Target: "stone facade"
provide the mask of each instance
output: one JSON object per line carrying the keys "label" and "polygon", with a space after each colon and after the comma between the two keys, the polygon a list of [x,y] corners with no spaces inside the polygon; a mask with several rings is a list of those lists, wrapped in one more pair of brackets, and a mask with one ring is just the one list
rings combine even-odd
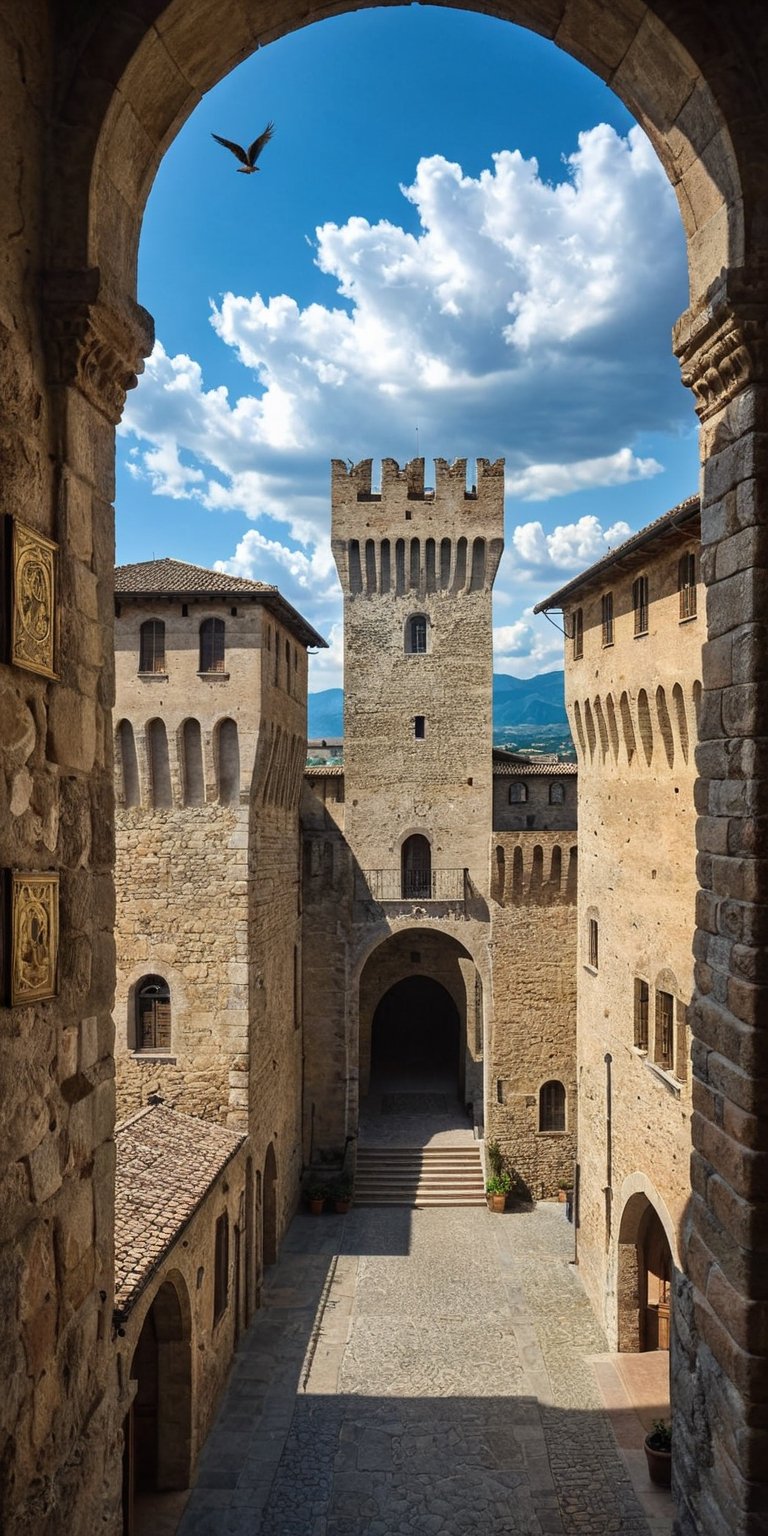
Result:
{"label": "stone facade", "polygon": [[[167,1106],[247,1132],[260,1181],[266,1182],[268,1148],[277,1168],[276,1227],[266,1246],[273,1250],[294,1208],[302,1165],[301,1108],[302,1052],[298,804],[306,741],[307,644],[325,644],[273,589],[167,559],[119,569],[116,574],[116,915],[117,973],[115,1054],[119,1111],[129,1113],[159,1094]],[[262,1255],[257,1241],[248,1285],[257,1293]],[[260,1233],[264,1215],[258,1198],[248,1222]]]}
{"label": "stone facade", "polygon": [[[693,798],[704,600],[700,580],[699,506],[696,497],[653,523],[547,602],[563,610],[566,639],[567,706],[579,757],[579,910],[578,978],[579,1172],[578,1239],[580,1272],[614,1349],[653,1347],[657,1328],[652,1312],[645,1319],[646,1291],[656,1286],[653,1268],[646,1279],[643,1234],[663,1228],[674,1272],[680,1269],[683,1224],[688,1200],[691,1100],[690,1033],[686,1018],[693,987],[692,939],[695,907]],[[662,1279],[670,1306],[672,1272]]]}
{"label": "stone facade", "polygon": [[[3,1012],[2,1360],[8,1388],[0,1412],[1,1517],[11,1536],[81,1536],[118,1530],[120,1424],[111,1382],[112,1203],[112,801],[110,749],[114,427],[152,341],[151,320],[136,302],[136,256],[144,201],[167,143],[206,90],[256,47],[322,14],[284,1],[265,18],[218,1],[65,7],[18,0],[5,7],[0,28],[2,239],[0,274],[0,383],[4,508],[59,543],[60,677],[45,680],[0,661],[0,863],[23,871],[48,867],[61,876],[61,966],[55,999]],[[675,1480],[679,1536],[754,1536],[766,1523],[764,1404],[768,1391],[764,1223],[766,1156],[765,948],[768,870],[761,854],[766,773],[765,525],[768,520],[767,416],[768,219],[764,148],[768,131],[762,4],[644,0],[608,12],[602,0],[511,0],[495,13],[538,30],[607,80],[650,136],[678,198],[687,241],[691,301],[672,341],[701,420],[702,577],[708,588],[698,745],[696,967],[691,1013],[694,1108],[691,1194],[677,1283]]]}
{"label": "stone facade", "polygon": [[[302,804],[305,995],[307,999],[305,1149],[308,1160],[341,1160],[356,1139],[360,1104],[370,1089],[377,1012],[406,987],[439,1011],[441,990],[456,1012],[459,1044],[448,1046],[450,1072],[478,1135],[493,1135],[524,1182],[538,1195],[550,1196],[572,1179],[575,1124],[575,765],[537,762],[492,749],[491,591],[502,548],[503,466],[479,461],[477,485],[467,490],[466,461],[435,463],[435,490],[426,490],[422,459],[401,468],[384,459],[380,493],[372,491],[372,465],[332,466],[333,546],[345,595],[345,762],[308,767]],[[540,1129],[547,1086],[566,1098],[561,1129]],[[409,863],[408,848],[416,838],[428,867]],[[510,783],[521,799],[510,805]]]}

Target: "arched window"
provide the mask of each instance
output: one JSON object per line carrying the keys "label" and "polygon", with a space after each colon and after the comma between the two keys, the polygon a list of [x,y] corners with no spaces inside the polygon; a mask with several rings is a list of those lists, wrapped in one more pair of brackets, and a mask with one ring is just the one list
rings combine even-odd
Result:
{"label": "arched window", "polygon": [[159,975],[151,975],[142,979],[136,989],[135,1039],[137,1051],[171,1051],[171,1009],[170,992],[167,982]]}
{"label": "arched window", "polygon": [[218,725],[216,744],[216,760],[219,801],[223,804],[237,803],[240,791],[240,767],[237,723],[232,718],[226,718]]}
{"label": "arched window", "polygon": [[549,803],[555,805],[561,805],[565,803],[566,794],[565,791],[565,784],[561,781],[554,781],[550,784],[549,793]]}
{"label": "arched window", "polygon": [[140,802],[139,769],[134,734],[131,722],[124,718],[119,724],[117,732],[118,755],[121,768],[122,788],[122,797],[124,806],[129,808],[138,806]]}
{"label": "arched window", "polygon": [[225,624],[223,620],[218,618],[207,618],[200,625],[200,656],[199,672],[204,673],[220,673],[225,671]]}
{"label": "arched window", "polygon": [[408,654],[427,653],[427,617],[422,614],[415,614],[408,619],[406,629],[406,642],[405,649]]}
{"label": "arched window", "polygon": [[565,1087],[560,1081],[552,1080],[543,1084],[539,1093],[539,1132],[564,1132],[566,1128],[565,1110],[566,1106],[566,1098]]}
{"label": "arched window", "polygon": [[195,719],[189,719],[184,722],[182,733],[182,748],[184,804],[190,806],[199,806],[205,803],[205,790],[201,731],[199,722]]}
{"label": "arched window", "polygon": [[431,899],[431,848],[428,839],[420,834],[414,834],[403,843],[401,853],[401,889],[403,899]]}
{"label": "arched window", "polygon": [[156,718],[147,723],[146,733],[152,805],[157,808],[168,809],[173,806],[173,800],[167,734],[165,724],[162,719]]}
{"label": "arched window", "polygon": [[140,642],[139,671],[143,673],[165,673],[166,668],[165,647],[165,621],[153,619],[142,623],[140,629]]}
{"label": "arched window", "polygon": [[513,781],[509,787],[509,804],[523,804],[527,802],[528,798],[528,787],[526,783],[522,781]]}

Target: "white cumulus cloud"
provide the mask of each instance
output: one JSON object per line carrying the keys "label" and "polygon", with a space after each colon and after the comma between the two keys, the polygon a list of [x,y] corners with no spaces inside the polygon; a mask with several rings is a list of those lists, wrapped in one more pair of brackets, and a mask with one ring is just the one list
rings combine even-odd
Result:
{"label": "white cumulus cloud", "polygon": [[519,562],[541,574],[578,571],[593,563],[630,535],[631,529],[627,523],[620,520],[604,529],[596,515],[585,515],[573,523],[557,526],[548,534],[540,522],[535,521],[519,525],[513,530],[512,543]]}
{"label": "white cumulus cloud", "polygon": [[532,464],[523,469],[511,471],[506,477],[506,489],[509,494],[526,501],[543,501],[586,489],[626,484],[638,480],[646,479],[662,472],[663,466],[654,458],[639,458],[626,446],[612,454],[568,463],[550,463]]}

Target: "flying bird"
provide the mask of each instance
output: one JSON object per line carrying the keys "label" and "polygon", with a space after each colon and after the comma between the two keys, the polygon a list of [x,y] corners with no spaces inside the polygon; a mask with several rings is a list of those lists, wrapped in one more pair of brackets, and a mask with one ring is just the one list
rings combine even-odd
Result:
{"label": "flying bird", "polygon": [[229,149],[242,163],[238,169],[238,173],[251,175],[260,169],[255,163],[258,159],[266,143],[272,138],[274,131],[274,125],[270,120],[258,138],[254,140],[247,150],[239,145],[214,133],[212,137],[220,144]]}

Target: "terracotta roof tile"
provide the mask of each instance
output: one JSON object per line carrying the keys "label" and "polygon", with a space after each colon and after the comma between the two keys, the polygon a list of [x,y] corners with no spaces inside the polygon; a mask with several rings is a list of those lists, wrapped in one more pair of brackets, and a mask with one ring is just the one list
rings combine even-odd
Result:
{"label": "terracotta roof tile", "polygon": [[244,1136],[213,1123],[179,1113],[161,1105],[150,1106],[116,1127],[115,1272],[115,1308],[123,1315],[128,1312],[163,1258],[201,1204],[212,1184],[245,1140]]}
{"label": "terracotta roof tile", "polygon": [[134,595],[207,594],[225,595],[250,592],[274,593],[278,591],[276,586],[204,568],[168,557],[120,566],[115,569],[115,592]]}

